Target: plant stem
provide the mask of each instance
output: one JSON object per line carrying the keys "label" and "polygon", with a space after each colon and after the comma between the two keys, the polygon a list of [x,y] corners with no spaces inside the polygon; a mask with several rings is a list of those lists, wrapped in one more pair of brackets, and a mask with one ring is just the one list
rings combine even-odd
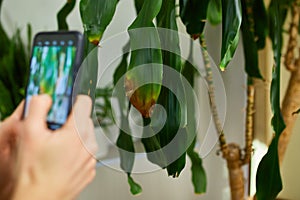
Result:
{"label": "plant stem", "polygon": [[253,84],[249,82],[253,82],[249,80],[247,88],[247,105],[246,114],[245,141],[245,145],[244,152],[245,152],[244,156],[242,160],[242,164],[248,164],[250,161],[252,153],[252,149],[253,133],[253,125],[254,118],[253,120],[254,108],[254,102],[255,88]]}
{"label": "plant stem", "polygon": [[219,141],[220,147],[224,157],[227,153],[227,146],[226,139],[224,134],[222,125],[219,118],[216,104],[215,99],[215,95],[214,91],[215,91],[213,83],[213,78],[211,66],[208,53],[207,50],[206,43],[204,37],[204,35],[201,35],[200,38],[200,43],[203,49],[202,50],[202,54],[204,59],[205,69],[207,74],[206,76],[206,80],[208,84],[208,91],[210,99],[210,104],[213,117],[213,120],[218,134],[220,134],[219,137]]}
{"label": "plant stem", "polygon": [[223,158],[226,160],[229,173],[229,178],[231,193],[231,200],[239,200],[244,199],[244,178],[242,168],[242,159],[241,150],[238,144],[233,143],[227,144],[224,133],[218,114],[215,98],[213,82],[213,78],[212,71],[209,58],[207,51],[205,40],[202,34],[200,37],[200,43],[203,48],[202,51],[202,55],[203,55],[206,72],[207,73],[206,78],[208,85],[208,90],[210,99],[210,103],[213,116],[213,120],[216,128],[219,135],[219,143],[222,153]]}

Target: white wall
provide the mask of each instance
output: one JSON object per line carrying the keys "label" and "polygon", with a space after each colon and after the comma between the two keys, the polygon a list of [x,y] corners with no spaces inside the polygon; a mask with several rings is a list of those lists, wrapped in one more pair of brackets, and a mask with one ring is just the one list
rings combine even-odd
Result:
{"label": "white wall", "polygon": [[[151,199],[194,200],[198,199],[221,200],[226,200],[230,198],[228,183],[227,168],[224,161],[221,157],[216,155],[217,150],[219,149],[217,145],[204,160],[204,166],[207,171],[208,181],[208,190],[206,194],[200,196],[193,194],[190,172],[190,164],[188,160],[186,168],[178,179],[174,179],[167,177],[166,172],[162,170],[145,174],[134,175],[134,177],[143,187],[144,191],[140,196],[134,197],[130,194],[125,174],[107,167],[101,167],[97,169],[97,176],[95,180],[81,195],[78,199],[103,199],[107,200],[126,199],[141,199],[146,200]],[[28,0],[24,1],[10,0],[4,0],[2,18],[7,30],[11,31],[18,27],[24,28],[29,21],[32,24],[34,32],[45,30],[54,30],[57,28],[56,23],[56,13],[66,1],[56,0],[49,1],[45,0]],[[242,47],[239,46],[237,54],[227,70],[222,76],[225,83],[225,87],[227,94],[227,114],[224,128],[228,142],[232,141],[242,143],[244,130],[245,100],[245,90],[246,86],[243,68],[243,58]],[[118,7],[117,14],[114,18],[114,21],[105,34],[103,39],[125,30],[128,25],[134,17],[133,5],[132,0],[121,0]],[[209,51],[214,60],[218,63],[220,51],[220,41],[221,31],[220,27],[213,28],[209,26],[207,36]],[[82,30],[77,4],[76,9],[68,19],[71,29]]]}

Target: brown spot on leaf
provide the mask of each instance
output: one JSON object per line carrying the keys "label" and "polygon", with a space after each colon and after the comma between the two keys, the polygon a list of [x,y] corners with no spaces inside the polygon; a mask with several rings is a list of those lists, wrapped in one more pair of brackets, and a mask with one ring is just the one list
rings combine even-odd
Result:
{"label": "brown spot on leaf", "polygon": [[144,118],[150,118],[153,111],[153,108],[156,102],[157,101],[153,98],[147,99],[143,96],[141,91],[145,88],[141,87],[136,90],[133,81],[126,78],[125,79],[125,85],[126,95],[129,99],[131,103],[141,114]]}

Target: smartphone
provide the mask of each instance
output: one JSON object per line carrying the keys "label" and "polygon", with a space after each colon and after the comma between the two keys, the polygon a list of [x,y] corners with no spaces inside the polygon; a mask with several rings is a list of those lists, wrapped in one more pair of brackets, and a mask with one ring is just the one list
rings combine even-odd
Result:
{"label": "smartphone", "polygon": [[25,103],[23,117],[27,117],[28,109],[32,96],[40,94],[49,94],[52,98],[52,106],[47,117],[47,122],[48,128],[54,130],[60,128],[65,122],[70,112],[72,105],[72,97],[76,95],[73,91],[74,82],[78,71],[82,61],[84,44],[83,43],[83,35],[79,32],[71,31],[60,32],[41,32],[35,35],[33,45],[30,62],[30,72],[26,89]]}

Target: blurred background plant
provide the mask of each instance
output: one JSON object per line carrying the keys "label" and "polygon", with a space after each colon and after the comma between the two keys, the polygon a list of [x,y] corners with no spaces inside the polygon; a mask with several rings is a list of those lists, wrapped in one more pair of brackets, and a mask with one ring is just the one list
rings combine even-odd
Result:
{"label": "blurred background plant", "polygon": [[[9,37],[3,26],[0,18],[0,77],[0,116],[2,120],[11,114],[23,98],[24,100],[25,92],[25,88],[27,81],[29,66],[29,62],[31,46],[31,28],[29,24],[26,28],[27,30],[27,40],[23,41],[25,40],[21,37],[21,30],[18,28],[11,37]],[[1,14],[2,0],[0,0],[0,12]]]}

